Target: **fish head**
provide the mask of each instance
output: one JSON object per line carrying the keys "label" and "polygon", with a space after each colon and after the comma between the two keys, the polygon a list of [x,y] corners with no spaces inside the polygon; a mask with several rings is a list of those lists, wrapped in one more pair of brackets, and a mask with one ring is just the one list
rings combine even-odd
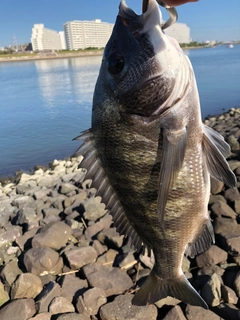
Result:
{"label": "fish head", "polygon": [[[131,9],[127,5],[125,0],[120,2],[119,11],[111,36],[104,51],[102,63],[95,91],[93,103],[93,112],[100,105],[102,106],[106,100],[111,101],[121,114],[131,114],[138,115],[142,117],[152,118],[160,115],[182,97],[184,91],[184,87],[189,82],[188,71],[186,73],[184,64],[187,61],[180,47],[176,40],[167,36],[162,29],[162,15],[160,9],[156,0],[149,0],[147,6],[142,14],[138,15]],[[187,62],[187,69],[190,70],[190,64]],[[179,85],[178,90],[176,90],[176,85]]]}

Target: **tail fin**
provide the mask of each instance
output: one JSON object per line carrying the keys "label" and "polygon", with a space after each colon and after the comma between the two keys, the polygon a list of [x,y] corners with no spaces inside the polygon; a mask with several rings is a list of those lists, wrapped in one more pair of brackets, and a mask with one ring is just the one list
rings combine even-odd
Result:
{"label": "tail fin", "polygon": [[168,279],[165,281],[157,277],[153,269],[148,277],[146,281],[140,289],[135,295],[132,301],[132,304],[142,306],[148,304],[152,304],[168,296],[170,296],[180,300],[184,303],[202,307],[208,310],[208,307],[206,303],[197,292],[191,285],[184,275],[183,275],[177,279]]}

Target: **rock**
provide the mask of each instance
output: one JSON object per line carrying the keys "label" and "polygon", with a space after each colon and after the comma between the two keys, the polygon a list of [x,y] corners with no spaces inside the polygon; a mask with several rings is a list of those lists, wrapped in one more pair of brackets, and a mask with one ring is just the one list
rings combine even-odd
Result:
{"label": "rock", "polygon": [[39,227],[35,227],[26,232],[21,236],[16,238],[15,243],[16,241],[16,243],[22,251],[24,251],[29,248],[31,247],[31,241],[33,237],[37,232],[39,229]]}
{"label": "rock", "polygon": [[226,233],[228,234],[223,234],[219,236],[219,241],[222,247],[231,255],[235,256],[240,255],[240,234],[230,233]]}
{"label": "rock", "polygon": [[75,276],[71,275],[64,275],[59,281],[60,286],[61,284],[61,296],[65,297],[68,301],[72,302],[72,300],[83,294],[87,289],[88,288],[88,284],[86,280],[83,280]]}
{"label": "rock", "polygon": [[60,315],[55,318],[55,320],[91,320],[90,317],[84,314],[71,313],[67,313],[67,314]]}
{"label": "rock", "polygon": [[53,249],[58,250],[65,246],[71,234],[71,228],[65,223],[61,221],[53,223],[50,223],[46,226],[42,228],[40,232],[33,237],[32,242],[32,247],[35,248],[44,247],[48,247]]}
{"label": "rock", "polygon": [[[215,308],[214,307],[214,312],[220,316],[222,318],[220,319],[233,320],[239,320],[240,318],[240,309],[235,306],[231,304],[227,304],[223,303],[221,304]],[[212,320],[212,316],[210,319]]]}
{"label": "rock", "polygon": [[16,225],[17,224],[21,224],[19,225],[31,223],[36,221],[38,224],[38,218],[36,213],[34,209],[26,207],[24,207],[20,209],[17,215]]}
{"label": "rock", "polygon": [[117,233],[115,228],[107,228],[109,229],[105,229],[102,231],[97,235],[97,239],[103,244],[107,245],[109,247],[107,248],[118,249],[122,246],[123,242],[123,236],[119,236],[119,234]]}
{"label": "rock", "polygon": [[107,246],[101,244],[98,240],[94,240],[92,244],[92,246],[96,251],[98,256],[99,256],[106,252],[107,250]]}
{"label": "rock", "polygon": [[0,280],[0,309],[3,304],[4,304],[10,299],[9,296],[8,292],[4,290],[4,286],[2,282]]}
{"label": "rock", "polygon": [[[163,320],[186,320],[186,319],[181,309],[177,304],[176,306],[171,309],[164,318]],[[196,319],[195,317],[194,320]]]}
{"label": "rock", "polygon": [[240,271],[239,271],[236,276],[234,280],[234,288],[236,293],[239,299],[240,297]]}
{"label": "rock", "polygon": [[106,214],[105,206],[102,202],[101,204],[101,197],[97,197],[95,198],[91,198],[86,200],[83,204],[85,210],[84,215],[84,217],[86,220],[95,221],[102,217]]}
{"label": "rock", "polygon": [[214,265],[218,264],[227,260],[228,256],[227,252],[221,249],[215,245],[212,245],[209,249],[205,251],[201,254],[196,257],[196,262],[198,267],[201,268],[205,266]]}
{"label": "rock", "polygon": [[236,212],[232,210],[230,206],[225,203],[221,201],[218,201],[212,205],[211,210],[217,217],[228,217],[234,219],[236,218]]}
{"label": "rock", "polygon": [[237,214],[239,215],[240,213],[240,200],[236,200],[234,203],[234,208]]}
{"label": "rock", "polygon": [[132,287],[133,283],[130,277],[123,271],[118,268],[109,267],[101,265],[96,263],[91,263],[93,264],[86,265],[83,269],[85,275],[90,285],[89,286],[102,288],[106,293],[106,297],[123,293],[131,287]]}
{"label": "rock", "polygon": [[0,234],[0,249],[2,248],[6,248],[11,245],[12,245],[12,242],[16,240],[16,238],[22,235],[21,228],[22,227],[17,226],[10,230],[8,230]]}
{"label": "rock", "polygon": [[16,279],[18,275],[22,274],[22,272],[19,268],[17,259],[14,259],[7,263],[3,268],[0,274],[3,279],[4,280],[11,286]]}
{"label": "rock", "polygon": [[205,284],[203,287],[201,294],[203,298],[206,302],[209,305],[213,307],[218,305],[220,304],[221,296],[221,283],[222,285],[221,277],[217,274],[215,272]]}
{"label": "rock", "polygon": [[204,275],[212,276],[215,273],[221,276],[224,274],[225,270],[222,268],[216,265],[211,265],[209,266],[205,266],[200,269],[197,273],[199,276]]}
{"label": "rock", "polygon": [[117,297],[116,297],[114,301],[105,305],[101,307],[100,312],[100,316],[101,320],[116,320],[114,319],[123,320],[156,320],[157,318],[157,309],[154,305],[142,306],[138,306],[132,305],[131,301],[133,297],[133,295],[122,295]]}
{"label": "rock", "polygon": [[28,298],[33,298],[33,299],[42,291],[43,287],[42,288],[42,283],[39,277],[30,273],[23,273],[25,274],[20,274],[18,278],[16,279],[11,288],[11,299]]}
{"label": "rock", "polygon": [[67,195],[68,194],[72,192],[74,192],[75,193],[77,189],[76,186],[72,185],[74,184],[68,183],[63,183],[60,187],[60,193],[63,194]]}
{"label": "rock", "polygon": [[18,206],[16,207],[21,208],[27,204],[34,201],[34,199],[30,196],[20,196],[16,198],[12,201],[12,205],[14,206]]}
{"label": "rock", "polygon": [[81,314],[81,313],[85,313],[91,315],[96,315],[98,312],[100,307],[106,303],[107,301],[105,292],[103,289],[95,287],[86,291],[83,295],[79,297],[76,306],[77,311]]}
{"label": "rock", "polygon": [[211,177],[211,193],[214,195],[219,193],[223,190],[224,184],[224,183]]}
{"label": "rock", "polygon": [[97,263],[103,264],[101,265],[113,266],[113,264],[118,253],[118,251],[111,249],[108,250],[108,251],[99,257],[98,256]]}
{"label": "rock", "polygon": [[63,297],[54,297],[49,306],[49,312],[51,312],[53,314],[65,313],[74,312],[75,310],[74,306],[65,298]]}
{"label": "rock", "polygon": [[229,287],[225,285],[222,285],[221,288],[221,293],[222,299],[224,303],[237,304],[238,300],[238,298],[234,290],[233,290]]}
{"label": "rock", "polygon": [[42,291],[38,296],[36,299],[36,306],[38,313],[47,312],[48,312],[48,309],[51,302],[55,297],[59,297],[61,294],[61,290],[60,286],[56,283],[52,282],[50,282]]}
{"label": "rock", "polygon": [[226,199],[221,195],[220,194],[214,195],[211,194],[209,200],[209,205],[211,205],[219,201],[226,203],[227,203]]}
{"label": "rock", "polygon": [[167,297],[160,300],[155,303],[155,304],[159,309],[163,307],[164,306],[175,306],[179,304],[180,302],[181,304],[181,301],[172,297],[168,296]]}
{"label": "rock", "polygon": [[233,151],[238,151],[239,149],[239,144],[237,140],[234,135],[229,135],[227,139],[227,141],[230,146],[232,151],[235,152]]}
{"label": "rock", "polygon": [[221,318],[217,315],[211,311],[209,310],[204,309],[201,307],[189,305],[187,305],[186,308],[185,313],[187,320],[205,320],[209,319],[214,320],[221,320]]}
{"label": "rock", "polygon": [[62,259],[57,252],[49,248],[32,248],[25,253],[24,258],[24,264],[28,272],[32,273],[36,275],[43,275],[49,273],[56,275],[60,273],[63,266],[63,262]]}
{"label": "rock", "polygon": [[3,320],[11,320],[16,319],[16,315],[17,316],[17,320],[24,320],[28,319],[33,316],[36,312],[35,305],[35,303],[33,299],[18,299],[12,301],[6,305],[1,309],[0,310],[0,319]]}
{"label": "rock", "polygon": [[240,225],[238,225],[235,219],[224,218],[220,217],[222,218],[217,218],[215,219],[213,224],[214,226],[214,230],[216,234],[225,234],[230,232],[231,233],[239,233],[240,235]]}
{"label": "rock", "polygon": [[51,320],[51,318],[52,314],[48,312],[42,312],[44,313],[37,314],[37,315],[33,317],[28,319],[29,320]]}
{"label": "rock", "polygon": [[235,188],[231,188],[227,189],[224,193],[224,197],[231,202],[233,202],[237,200],[240,200],[240,198],[239,191]]}
{"label": "rock", "polygon": [[92,247],[89,246],[85,247],[79,247],[81,248],[76,247],[64,253],[67,260],[71,270],[74,270],[79,269],[87,264],[95,262],[97,258],[97,253],[95,249]]}
{"label": "rock", "polygon": [[109,215],[107,215],[105,216],[97,222],[90,226],[86,229],[84,234],[85,234],[86,239],[89,240],[93,239],[98,233],[104,229],[110,228],[110,227],[112,223],[112,217]]}

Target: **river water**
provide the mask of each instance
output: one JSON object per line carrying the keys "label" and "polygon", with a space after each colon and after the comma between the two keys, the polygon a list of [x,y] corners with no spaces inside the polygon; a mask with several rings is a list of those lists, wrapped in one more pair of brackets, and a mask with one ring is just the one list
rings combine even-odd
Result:
{"label": "river water", "polygon": [[[81,132],[90,127],[92,98],[93,92],[101,61],[101,56],[95,57],[83,57],[64,59],[32,61],[0,63],[0,176],[12,175],[15,171],[20,169],[27,171],[37,164],[44,165],[55,159],[62,159],[72,155],[79,145],[78,141],[71,140]],[[184,51],[189,56],[194,68],[200,95],[203,119],[208,115],[219,114],[233,107],[240,107],[240,45],[236,45],[233,49],[222,46],[214,48]]]}

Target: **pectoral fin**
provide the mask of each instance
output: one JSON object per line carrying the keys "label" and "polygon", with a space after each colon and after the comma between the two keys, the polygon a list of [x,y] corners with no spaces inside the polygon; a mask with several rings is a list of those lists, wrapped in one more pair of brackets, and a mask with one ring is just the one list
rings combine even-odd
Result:
{"label": "pectoral fin", "polygon": [[186,141],[187,133],[185,127],[180,130],[176,131],[171,131],[167,129],[163,129],[163,152],[161,164],[159,183],[158,196],[157,204],[158,210],[158,216],[161,223],[164,219],[164,214],[169,192],[172,187],[173,187],[183,163],[186,147]]}
{"label": "pectoral fin", "polygon": [[228,144],[224,140],[222,136],[216,132],[204,125],[203,142],[203,152],[205,157],[208,170],[211,176],[216,179],[223,182],[230,187],[236,187],[236,178],[225,159],[225,157],[229,156],[230,152],[230,148]]}

